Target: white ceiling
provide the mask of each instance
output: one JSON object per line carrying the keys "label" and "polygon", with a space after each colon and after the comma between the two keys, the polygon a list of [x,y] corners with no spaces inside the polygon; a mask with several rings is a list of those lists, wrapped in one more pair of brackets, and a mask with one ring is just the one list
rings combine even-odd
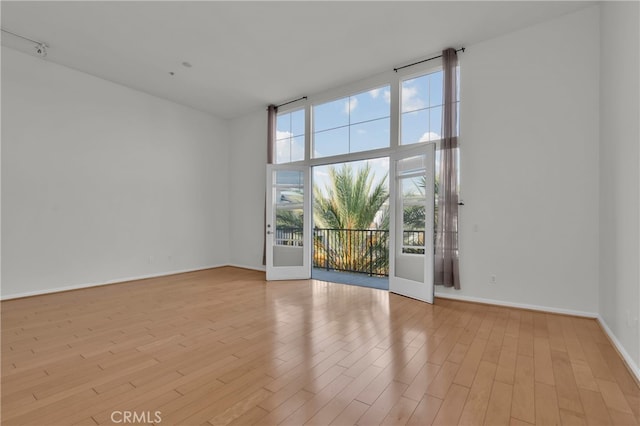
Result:
{"label": "white ceiling", "polygon": [[[279,103],[307,94],[312,94],[391,69],[400,65],[435,54],[448,46],[473,48],[475,43],[585,7],[594,3],[569,1],[525,2],[438,2],[434,1],[388,2],[299,2],[137,1],[17,2],[1,1],[2,28],[47,43],[50,47],[46,60],[54,62],[226,118],[234,118],[272,103]],[[2,45],[33,53],[32,44],[2,33]],[[192,64],[191,69],[181,65],[184,60]]]}

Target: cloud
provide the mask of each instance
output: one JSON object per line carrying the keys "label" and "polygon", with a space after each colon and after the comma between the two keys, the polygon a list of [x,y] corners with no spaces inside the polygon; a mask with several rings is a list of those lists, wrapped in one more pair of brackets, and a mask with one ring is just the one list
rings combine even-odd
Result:
{"label": "cloud", "polygon": [[282,131],[276,130],[276,140],[284,139],[292,137],[293,135],[291,132],[287,131]]}
{"label": "cloud", "polygon": [[390,104],[390,92],[389,90],[385,90],[383,94],[385,102],[388,104]]}
{"label": "cloud", "polygon": [[368,92],[370,96],[374,99],[378,98],[379,94],[380,96],[381,89],[379,88],[371,90]]}
{"label": "cloud", "polygon": [[428,131],[430,132],[425,132],[420,138],[418,142],[422,142],[440,140],[442,136],[434,132],[432,132]]}
{"label": "cloud", "polygon": [[345,102],[344,109],[344,111],[347,115],[351,112],[356,108],[358,104],[358,100],[354,97],[350,97],[348,101]]}
{"label": "cloud", "polygon": [[404,86],[403,84],[402,91],[402,111],[411,111],[425,108],[427,103],[418,96],[418,87]]}
{"label": "cloud", "polygon": [[299,161],[304,159],[304,145],[293,143],[297,139],[292,139],[292,133],[287,131],[276,131],[276,163],[278,164],[287,163],[291,161]]}

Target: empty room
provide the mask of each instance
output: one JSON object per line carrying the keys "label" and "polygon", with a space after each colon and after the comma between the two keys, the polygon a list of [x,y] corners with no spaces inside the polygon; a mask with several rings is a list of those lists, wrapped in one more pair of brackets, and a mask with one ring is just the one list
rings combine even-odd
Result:
{"label": "empty room", "polygon": [[640,425],[640,1],[1,1],[1,425],[152,425]]}

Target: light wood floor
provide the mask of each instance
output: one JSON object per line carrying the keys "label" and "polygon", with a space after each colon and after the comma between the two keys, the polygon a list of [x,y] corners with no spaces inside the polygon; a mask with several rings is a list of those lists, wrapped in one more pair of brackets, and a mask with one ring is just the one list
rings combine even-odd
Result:
{"label": "light wood floor", "polygon": [[153,417],[159,410],[163,425],[379,424],[446,425],[462,424],[515,425],[539,424],[637,425],[640,418],[640,390],[595,320],[444,300],[431,305],[378,290],[312,281],[264,283],[262,273],[232,268],[219,269],[2,302],[2,425],[32,425],[111,424],[112,412],[131,411]]}

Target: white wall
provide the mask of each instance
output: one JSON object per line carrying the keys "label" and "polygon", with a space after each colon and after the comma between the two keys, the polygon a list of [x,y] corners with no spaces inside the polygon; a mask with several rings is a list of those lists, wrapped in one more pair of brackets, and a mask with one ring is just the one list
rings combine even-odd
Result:
{"label": "white wall", "polygon": [[[598,306],[598,231],[599,11],[596,6],[472,46],[461,56],[461,194],[466,205],[461,209],[460,247],[462,290],[436,289],[445,294],[594,314]],[[496,284],[489,284],[491,274],[496,276]]]}
{"label": "white wall", "polygon": [[599,311],[604,321],[635,364],[636,374],[640,374],[640,330],[638,323],[640,304],[640,246],[639,160],[640,128],[640,41],[640,8],[638,2],[603,2],[601,12],[601,87],[600,202],[600,290]]}
{"label": "white wall", "polygon": [[3,47],[2,58],[2,298],[72,287],[199,268],[228,263],[228,123],[207,114],[179,105]]}
{"label": "white wall", "polygon": [[231,264],[257,269],[264,269],[262,265],[264,233],[265,181],[266,173],[265,166],[267,158],[266,147],[266,137],[267,115],[266,110],[259,110],[238,119],[231,121],[230,128],[232,139],[230,150],[230,225],[231,233],[230,244]]}
{"label": "white wall", "polygon": [[[460,56],[462,69],[462,104],[461,109],[463,207],[461,221],[461,269],[463,290],[437,289],[444,294],[593,314],[597,313],[598,257],[598,8],[592,8],[473,46]],[[231,153],[231,194],[232,228],[241,238],[231,238],[231,262],[258,268],[261,264],[266,120],[266,111],[257,111],[233,122],[232,129],[233,145]],[[497,284],[489,284],[489,275],[496,275]],[[238,223],[249,228],[240,231]]]}

